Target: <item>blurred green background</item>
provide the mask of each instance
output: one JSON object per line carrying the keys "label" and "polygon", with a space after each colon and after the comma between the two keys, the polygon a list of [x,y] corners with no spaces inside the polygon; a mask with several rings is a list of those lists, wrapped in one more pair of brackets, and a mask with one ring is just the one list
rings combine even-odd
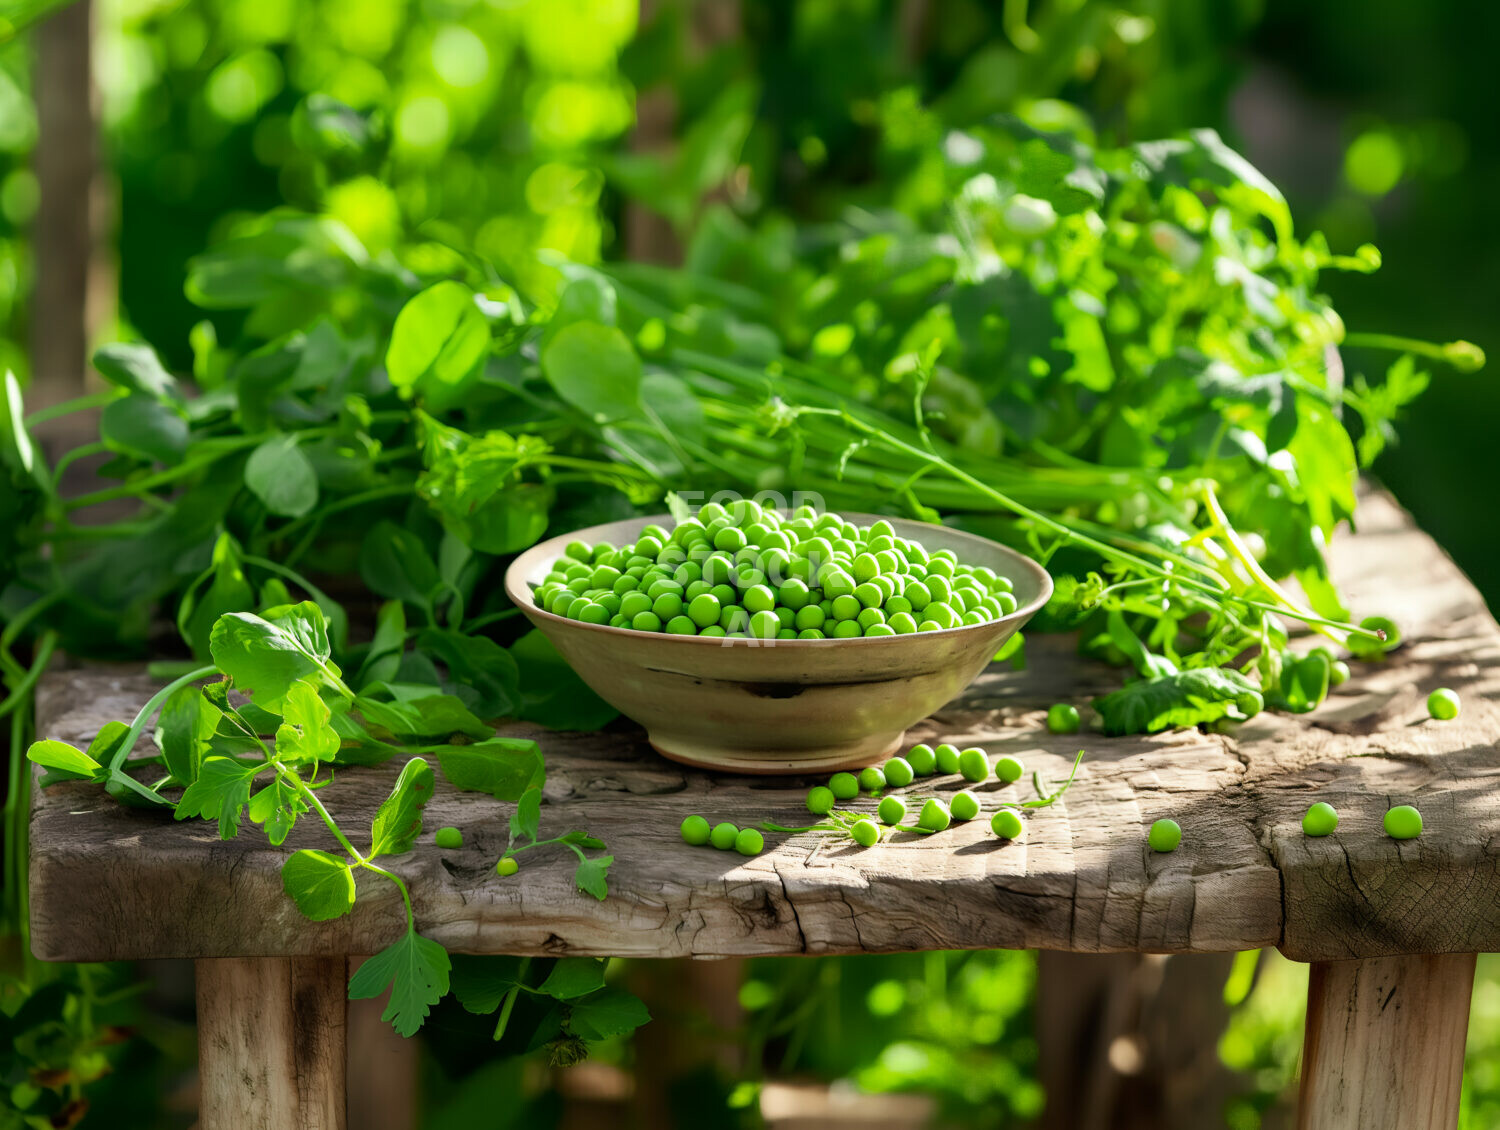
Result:
{"label": "blurred green background", "polygon": [[[658,0],[642,9],[632,0],[96,0],[92,37],[105,203],[101,263],[110,299],[89,330],[95,337],[144,336],[177,368],[190,370],[197,311],[182,293],[186,262],[247,217],[281,205],[336,214],[376,253],[401,245],[470,247],[511,280],[549,271],[547,252],[582,260],[672,257],[705,212],[764,227],[922,201],[932,182],[921,158],[934,133],[1025,103],[1066,114],[1065,101],[1086,108],[1107,140],[1132,141],[1212,125],[1284,189],[1302,228],[1324,230],[1335,252],[1377,243],[1385,265],[1374,277],[1329,273],[1326,284],[1347,325],[1500,349],[1490,310],[1500,289],[1500,227],[1487,215],[1500,181],[1491,51],[1500,29],[1500,8],[1445,0],[1417,6],[1392,0],[1157,0],[982,3],[978,0]],[[988,1125],[1037,1110],[1030,957],[995,955],[759,965],[738,993],[764,1063],[880,1089],[915,1089],[938,1095],[951,1118]],[[1500,608],[1500,528],[1469,511],[1499,467],[1492,434],[1500,419],[1500,388],[1490,375],[1443,372],[1409,414],[1377,471]],[[37,169],[40,26],[33,22],[0,46],[0,362],[38,384],[77,375],[31,372],[32,342],[56,316],[32,303],[43,191]],[[1219,1052],[1244,1075],[1226,1124],[1259,1127],[1294,1077],[1305,970],[1269,958],[1248,996],[1241,991]],[[1476,992],[1464,1118],[1475,1129],[1500,1120],[1500,973],[1486,960]],[[459,1076],[480,1096],[499,1078],[470,1051],[456,1015],[430,1035],[430,1075],[447,1099],[430,1124],[468,1125]],[[340,157],[335,107],[315,94],[369,112],[374,143]],[[744,1110],[751,1100],[720,1077],[714,1101]],[[1385,364],[1349,350],[1351,371]]]}

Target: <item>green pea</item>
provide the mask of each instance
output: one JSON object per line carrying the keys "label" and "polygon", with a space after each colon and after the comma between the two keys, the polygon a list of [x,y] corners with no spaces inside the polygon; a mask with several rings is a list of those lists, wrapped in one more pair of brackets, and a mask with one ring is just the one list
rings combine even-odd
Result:
{"label": "green pea", "polygon": [[952,818],[951,813],[947,805],[937,798],[929,798],[924,804],[918,819],[919,828],[935,831],[941,831],[950,826]]}
{"label": "green pea", "polygon": [[757,829],[747,828],[739,831],[736,836],[733,843],[734,850],[744,856],[753,856],[758,854],[763,850],[764,844],[763,836]]}
{"label": "green pea", "polygon": [[726,634],[725,629],[716,624],[701,629],[698,633],[700,637],[723,638]]}
{"label": "green pea", "polygon": [[863,635],[868,638],[873,637],[877,637],[894,636],[898,634],[895,629],[884,623],[875,623],[864,629]]}
{"label": "green pea", "polygon": [[906,818],[907,808],[905,801],[898,796],[888,795],[881,800],[878,806],[877,813],[881,821],[887,825],[896,825]]}
{"label": "green pea", "polygon": [[828,571],[822,579],[822,587],[825,594],[828,598],[836,600],[842,596],[852,596],[857,585],[852,577],[841,569],[835,568]]}
{"label": "green pea", "polygon": [[1079,711],[1071,704],[1059,703],[1050,707],[1047,713],[1046,724],[1049,731],[1055,734],[1070,734],[1075,733],[1079,730],[1081,723]]}
{"label": "green pea", "polygon": [[1312,837],[1321,837],[1329,835],[1338,827],[1338,815],[1333,806],[1325,802],[1318,802],[1310,806],[1303,818],[1302,825],[1305,834]]}
{"label": "green pea", "polygon": [[992,831],[1001,838],[1008,840],[1016,840],[1022,837],[1024,829],[1023,821],[1020,816],[1013,808],[1002,808],[992,817],[991,824]]}
{"label": "green pea", "polygon": [[861,553],[854,558],[851,570],[857,582],[866,582],[870,580],[881,572],[880,564],[875,556],[869,553]]}
{"label": "green pea", "polygon": [[903,595],[893,595],[884,602],[884,609],[888,618],[898,613],[910,613],[912,609],[911,602]]}
{"label": "green pea", "polygon": [[1334,660],[1330,665],[1330,686],[1340,686],[1350,678],[1350,669],[1347,663],[1341,660]]}
{"label": "green pea", "polygon": [[910,582],[903,590],[902,595],[915,612],[922,612],[932,601],[932,594],[923,581],[918,580]]}
{"label": "green pea", "polygon": [[823,786],[815,786],[809,790],[806,799],[806,806],[809,812],[815,815],[825,815],[833,809],[837,798],[830,788]]}
{"label": "green pea", "polygon": [[1000,594],[997,599],[1002,615],[1009,615],[1017,610],[1018,603],[1013,595],[1007,592]]}
{"label": "green pea", "polygon": [[719,626],[729,633],[745,633],[749,626],[749,613],[737,604],[722,605]]}
{"label": "green pea", "polygon": [[994,767],[997,778],[1006,783],[1012,783],[1020,779],[1024,772],[1024,765],[1020,760],[1010,756],[1006,756],[999,759]]}
{"label": "green pea", "polygon": [[863,635],[863,631],[855,620],[838,620],[833,630],[833,636],[840,639],[849,638],[856,638]]}
{"label": "green pea", "polygon": [[662,630],[662,621],[656,613],[650,610],[645,610],[631,618],[631,627],[638,631],[654,632]]}
{"label": "green pea", "polygon": [[957,747],[949,743],[944,743],[937,746],[934,751],[937,771],[943,774],[954,774],[960,772],[960,753]]}
{"label": "green pea", "polygon": [[680,827],[681,838],[688,844],[696,846],[707,844],[710,838],[711,830],[708,820],[700,815],[690,815],[683,820]]}
{"label": "green pea", "polygon": [[918,626],[916,620],[907,612],[901,611],[890,615],[887,624],[895,634],[912,634],[916,632]]}
{"label": "green pea", "polygon": [[923,583],[932,596],[932,602],[936,604],[948,604],[952,598],[953,591],[948,579],[942,576],[929,575]]}
{"label": "green pea", "polygon": [[916,776],[923,777],[932,775],[936,769],[936,757],[932,747],[924,743],[915,745],[907,752],[906,759]]}
{"label": "green pea", "polygon": [[867,848],[872,846],[879,840],[879,827],[866,817],[855,822],[851,828],[850,833],[853,839],[861,846]]}
{"label": "green pea", "polygon": [[1432,692],[1427,698],[1427,708],[1430,716],[1437,720],[1451,720],[1457,717],[1461,709],[1461,702],[1457,693],[1449,688],[1441,688]]}
{"label": "green pea", "polygon": [[978,783],[987,779],[991,773],[985,749],[973,747],[962,751],[959,756],[959,772],[967,780]]}
{"label": "green pea", "polygon": [[722,609],[720,602],[711,592],[703,592],[694,597],[688,607],[687,613],[693,623],[700,628],[705,628],[713,625],[717,625]]}
{"label": "green pea", "polygon": [[874,626],[883,626],[885,622],[885,617],[878,607],[864,607],[855,618],[857,623],[867,631]]}
{"label": "green pea", "polygon": [[763,584],[757,584],[746,589],[742,598],[741,602],[746,609],[753,613],[769,611],[776,606],[776,594],[767,586]]}
{"label": "green pea", "polygon": [[858,782],[862,791],[873,792],[882,790],[886,787],[887,781],[885,774],[880,768],[871,766],[861,770],[858,776]]}
{"label": "green pea", "polygon": [[833,598],[833,609],[835,620],[852,620],[856,618],[863,607],[855,596],[850,593]]}
{"label": "green pea", "polygon": [[710,843],[717,849],[726,851],[732,849],[735,845],[739,830],[734,824],[727,822],[721,822],[713,827],[710,836]]}
{"label": "green pea", "polygon": [[851,800],[859,795],[860,787],[859,779],[852,773],[846,772],[841,772],[836,774],[830,779],[828,787],[836,798],[843,800]]}
{"label": "green pea", "polygon": [[808,604],[796,610],[794,621],[794,626],[799,629],[820,628],[824,625],[825,617],[823,610],[817,604]]}
{"label": "green pea", "polygon": [[780,621],[774,613],[769,611],[757,611],[750,617],[749,626],[749,632],[751,636],[761,639],[775,639],[781,628]]}
{"label": "green pea", "polygon": [[782,606],[778,606],[772,610],[776,616],[782,629],[789,629],[795,627],[795,613],[792,609]]}
{"label": "green pea", "polygon": [[888,785],[894,787],[903,787],[911,783],[915,775],[912,765],[904,758],[897,756],[889,759],[883,767],[885,779]]}
{"label": "green pea", "polygon": [[518,861],[514,858],[509,856],[505,856],[498,860],[495,869],[497,874],[503,877],[510,876],[516,874],[519,869]]}
{"label": "green pea", "polygon": [[660,620],[664,623],[683,613],[683,599],[678,593],[667,591],[653,598],[651,609]]}
{"label": "green pea", "polygon": [[811,596],[811,592],[807,585],[801,580],[794,577],[783,582],[778,591],[777,598],[780,604],[796,612],[807,606]]}
{"label": "green pea", "polygon": [[1409,805],[1399,805],[1388,810],[1384,817],[1384,829],[1391,838],[1402,840],[1417,838],[1423,830],[1422,817],[1417,809]]}
{"label": "green pea", "polygon": [[575,540],[568,543],[564,549],[565,556],[581,562],[588,562],[591,558],[591,549],[588,544],[580,540]]}
{"label": "green pea", "polygon": [[446,826],[436,830],[434,837],[435,844],[439,849],[451,850],[461,848],[463,841],[462,831],[456,827]]}
{"label": "green pea", "polygon": [[734,526],[727,526],[718,530],[713,536],[713,544],[716,549],[733,552],[745,547],[747,539],[743,530]]}
{"label": "green pea", "polygon": [[886,595],[879,586],[869,582],[865,582],[857,586],[852,594],[863,608],[870,609],[879,607],[883,602]]}
{"label": "green pea", "polygon": [[1182,836],[1182,830],[1174,820],[1164,818],[1154,821],[1148,832],[1148,845],[1154,852],[1165,853],[1174,851],[1180,843]]}
{"label": "green pea", "polygon": [[577,618],[583,622],[598,625],[606,624],[612,614],[606,606],[589,600],[582,608]]}
{"label": "green pea", "polygon": [[796,633],[798,639],[822,639],[826,638],[824,632],[817,628],[806,628],[801,630]]}
{"label": "green pea", "polygon": [[697,635],[697,626],[692,619],[685,615],[679,615],[672,618],[666,623],[665,630],[667,634],[682,635]]}
{"label": "green pea", "polygon": [[951,797],[948,803],[952,819],[961,822],[969,821],[977,817],[981,809],[980,799],[972,792],[968,790],[960,790]]}

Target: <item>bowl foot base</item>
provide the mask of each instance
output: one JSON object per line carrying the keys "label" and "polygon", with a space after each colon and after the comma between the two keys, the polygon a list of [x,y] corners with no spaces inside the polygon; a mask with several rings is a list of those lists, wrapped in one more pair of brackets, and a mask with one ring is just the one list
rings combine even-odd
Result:
{"label": "bowl foot base", "polygon": [[893,735],[876,735],[853,742],[816,749],[785,750],[733,748],[648,733],[649,744],[662,756],[685,765],[731,773],[762,775],[790,775],[815,774],[857,769],[880,763],[900,750],[905,737],[904,730]]}

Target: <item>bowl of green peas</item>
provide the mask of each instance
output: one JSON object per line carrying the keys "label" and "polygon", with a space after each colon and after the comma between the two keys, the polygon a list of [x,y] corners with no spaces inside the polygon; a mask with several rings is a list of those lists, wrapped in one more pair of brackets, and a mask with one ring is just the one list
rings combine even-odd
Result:
{"label": "bowl of green peas", "polygon": [[645,729],[652,745],[667,758],[702,767],[749,773],[809,773],[867,765],[898,750],[906,729],[958,695],[1050,597],[1053,584],[1043,567],[1007,547],[966,532],[912,520],[820,511],[808,506],[782,512],[742,498],[725,505],[712,501],[679,521],[665,514],[599,525],[541,542],[517,557],[505,574],[506,593],[596,693]]}

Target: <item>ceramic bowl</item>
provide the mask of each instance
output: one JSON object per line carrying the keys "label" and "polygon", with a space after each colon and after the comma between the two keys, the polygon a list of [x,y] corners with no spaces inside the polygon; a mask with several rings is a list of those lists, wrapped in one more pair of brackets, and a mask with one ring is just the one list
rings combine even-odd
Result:
{"label": "ceramic bowl", "polygon": [[[778,774],[813,773],[869,765],[898,752],[906,729],[956,697],[987,665],[999,647],[1046,603],[1054,588],[1045,569],[1015,551],[972,534],[915,521],[888,518],[899,536],[920,541],[927,549],[951,548],[961,562],[989,567],[1012,580],[1018,609],[997,621],[943,630],[872,638],[765,641],[646,633],[566,619],[537,606],[532,594],[570,541],[628,543],[651,522],[672,528],[671,516],[655,515],[594,526],[541,542],[517,557],[504,577],[508,596],[600,697],[645,728],[651,744],[664,756],[689,765],[743,773]],[[845,514],[860,525],[871,524],[878,516]]]}

